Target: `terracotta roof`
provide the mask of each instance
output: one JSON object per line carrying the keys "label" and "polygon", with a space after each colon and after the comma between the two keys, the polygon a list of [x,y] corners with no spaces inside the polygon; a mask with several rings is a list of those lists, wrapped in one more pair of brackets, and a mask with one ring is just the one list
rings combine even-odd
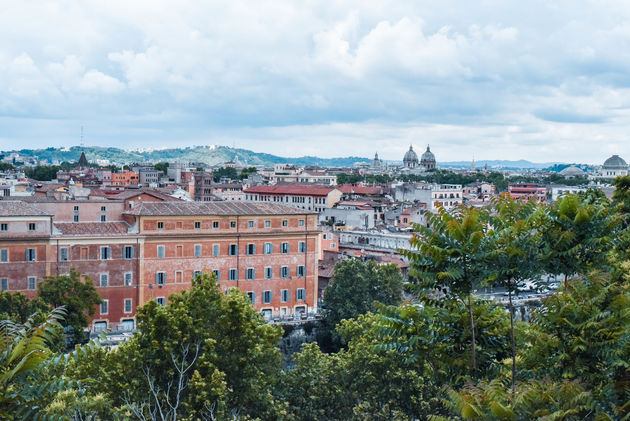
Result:
{"label": "terracotta roof", "polygon": [[61,222],[59,223],[54,223],[54,226],[64,235],[73,236],[116,235],[127,234],[129,226],[126,222]]}
{"label": "terracotta roof", "polygon": [[372,187],[370,186],[364,186],[348,184],[337,185],[338,190],[345,194],[357,194],[362,195],[360,194],[371,195],[378,195],[383,194],[383,188],[379,186]]}
{"label": "terracotta roof", "polygon": [[315,212],[277,204],[267,203],[228,201],[202,202],[171,201],[169,202],[143,202],[133,209],[125,212],[127,214],[139,216],[193,216],[216,215],[278,215],[291,214],[295,215],[316,214]]}
{"label": "terracotta roof", "polygon": [[2,200],[0,203],[0,216],[51,216],[50,214],[43,211],[35,206],[21,201],[9,200]]}
{"label": "terracotta roof", "polygon": [[119,199],[126,200],[139,195],[146,194],[150,195],[159,199],[166,201],[175,201],[180,200],[173,197],[153,189],[149,190],[140,189],[138,190],[126,190],[120,193],[113,195],[108,198],[113,199]]}
{"label": "terracotta roof", "polygon": [[315,185],[291,184],[278,184],[276,185],[266,185],[254,186],[243,191],[246,193],[279,194],[309,195],[310,196],[325,196],[335,189],[330,187]]}

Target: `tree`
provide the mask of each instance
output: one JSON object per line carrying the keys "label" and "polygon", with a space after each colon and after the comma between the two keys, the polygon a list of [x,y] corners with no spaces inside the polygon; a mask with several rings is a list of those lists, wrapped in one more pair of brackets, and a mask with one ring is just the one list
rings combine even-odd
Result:
{"label": "tree", "polygon": [[155,170],[160,171],[164,174],[166,174],[169,166],[169,163],[167,162],[159,162],[154,165]]}
{"label": "tree", "polygon": [[[388,305],[399,305],[402,300],[403,276],[399,268],[393,264],[380,265],[373,261],[364,262],[356,259],[349,259],[338,263],[335,267],[331,282],[324,291],[321,310],[326,327],[326,333],[331,333],[341,320],[355,318],[362,314],[375,311],[375,303],[377,302]],[[322,341],[333,340],[332,349],[338,349],[340,345],[337,336],[326,338]]]}
{"label": "tree", "polygon": [[250,167],[247,167],[242,169],[241,173],[239,174],[238,178],[242,180],[243,179],[247,178],[250,174],[253,174],[257,172],[257,171],[256,167],[252,167],[254,166]]}
{"label": "tree", "polygon": [[488,234],[490,241],[489,251],[486,257],[490,271],[489,283],[502,285],[508,292],[510,320],[510,332],[512,359],[512,371],[511,386],[513,396],[515,392],[516,366],[516,344],[514,328],[514,317],[513,294],[520,294],[520,286],[524,281],[537,277],[543,268],[539,263],[539,253],[540,233],[536,228],[536,214],[538,207],[533,200],[527,202],[515,200],[508,196],[503,196],[493,201],[493,212],[490,223],[491,229]]}
{"label": "tree", "polygon": [[606,253],[609,249],[612,242],[611,234],[615,233],[618,220],[614,218],[607,206],[599,201],[592,203],[588,200],[582,200],[578,195],[567,195],[558,200],[554,205],[549,207],[545,218],[541,222],[545,227],[540,229],[542,234],[543,258],[548,273],[563,274],[565,283],[571,277],[579,273],[583,274],[606,263]]}
{"label": "tree", "polygon": [[277,345],[281,335],[281,328],[266,323],[263,317],[253,308],[245,295],[234,289],[227,295],[216,285],[215,278],[203,274],[193,280],[192,289],[169,297],[167,306],[162,306],[151,300],[137,311],[138,333],[115,350],[95,355],[94,360],[72,368],[73,375],[90,385],[88,392],[92,396],[103,392],[112,402],[113,411],[138,419],[225,419],[233,415],[276,419],[284,406],[274,398],[273,392],[280,370],[281,358]]}
{"label": "tree", "polygon": [[52,308],[39,297],[30,300],[23,294],[19,292],[10,293],[3,290],[0,294],[0,320],[8,319],[18,323],[24,323],[34,314],[47,314]]}
{"label": "tree", "polygon": [[424,297],[441,295],[459,300],[466,300],[469,317],[469,324],[471,335],[471,371],[476,372],[477,365],[475,325],[473,314],[472,294],[486,277],[487,269],[485,262],[488,250],[488,239],[486,233],[486,224],[487,216],[484,211],[463,206],[449,212],[440,206],[436,214],[428,214],[427,219],[428,226],[414,225],[415,234],[410,241],[411,245],[415,250],[403,250],[403,254],[411,261],[411,274],[420,281],[418,292]]}
{"label": "tree", "polygon": [[56,334],[56,328],[65,315],[64,309],[58,308],[49,313],[45,321],[38,325],[31,317],[23,324],[13,322],[9,320],[0,321],[0,419],[36,419],[41,415],[42,409],[41,402],[44,395],[52,395],[63,389],[67,384],[63,378],[50,381],[40,381],[39,372],[46,361],[50,358],[51,354],[48,346],[53,341]]}
{"label": "tree", "polygon": [[54,276],[46,277],[43,283],[38,284],[38,296],[46,303],[54,307],[64,306],[67,312],[64,321],[64,325],[72,327],[73,337],[73,343],[81,343],[85,341],[84,329],[89,326],[90,317],[94,315],[96,308],[102,301],[100,296],[94,287],[92,280],[87,275],[82,282],[79,272],[72,268],[69,275]]}
{"label": "tree", "polygon": [[221,178],[228,178],[234,180],[238,178],[238,174],[235,168],[231,167],[223,167],[217,169],[213,171],[213,178],[215,182],[219,182]]}

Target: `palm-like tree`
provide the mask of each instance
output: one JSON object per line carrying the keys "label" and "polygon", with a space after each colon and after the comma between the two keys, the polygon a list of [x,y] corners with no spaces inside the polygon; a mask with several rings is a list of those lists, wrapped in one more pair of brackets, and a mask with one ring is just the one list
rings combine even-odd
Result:
{"label": "palm-like tree", "polygon": [[487,252],[488,238],[486,234],[487,228],[487,215],[485,211],[469,207],[461,206],[450,212],[439,206],[437,213],[427,215],[427,226],[414,225],[415,233],[411,240],[411,245],[415,250],[402,252],[411,262],[411,275],[419,279],[420,295],[438,297],[443,296],[450,297],[465,301],[469,316],[471,335],[471,367],[473,372],[477,369],[475,326],[472,295],[485,277],[487,271],[484,263]]}

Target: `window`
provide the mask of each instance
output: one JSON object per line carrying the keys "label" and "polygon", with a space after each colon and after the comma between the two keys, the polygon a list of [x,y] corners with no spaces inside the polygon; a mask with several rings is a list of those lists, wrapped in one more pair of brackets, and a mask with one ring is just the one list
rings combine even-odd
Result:
{"label": "window", "polygon": [[286,220],[282,220],[282,226],[284,227],[288,226],[288,220],[284,219]]}
{"label": "window", "polygon": [[109,277],[108,273],[103,273],[101,274],[100,275],[100,279],[99,286],[102,287],[108,287],[108,283]]}
{"label": "window", "polygon": [[157,228],[160,230],[164,229],[164,223],[162,222],[157,222]]}
{"label": "window", "polygon": [[330,248],[334,248],[336,247],[336,243],[335,242],[331,242],[330,244]]}
{"label": "window", "polygon": [[195,257],[201,257],[202,253],[202,246],[198,244],[194,246],[194,249]]}
{"label": "window", "polygon": [[271,243],[265,243],[264,246],[264,254],[272,254],[273,252],[273,244]]}
{"label": "window", "polygon": [[219,222],[217,221],[213,221],[213,228],[219,228]]}
{"label": "window", "polygon": [[102,302],[100,305],[100,314],[103,315],[107,315],[108,313],[108,300],[106,299],[102,301]]}
{"label": "window", "polygon": [[106,260],[110,259],[111,255],[111,251],[109,246],[103,246],[101,247],[100,248],[100,259],[102,260]]}
{"label": "window", "polygon": [[253,268],[247,268],[246,273],[246,279],[251,280],[255,279],[255,269]]}
{"label": "window", "polygon": [[106,210],[106,206],[101,206],[101,212],[105,212]]}
{"label": "window", "polygon": [[247,247],[247,254],[250,255],[255,255],[256,253],[256,248],[255,244],[248,244]]}
{"label": "window", "polygon": [[124,259],[133,259],[134,257],[134,247],[132,246],[124,246],[123,249],[123,255]]}
{"label": "window", "polygon": [[213,272],[216,276],[216,280],[219,281],[221,280],[221,275],[220,270],[213,270]]}
{"label": "window", "polygon": [[97,321],[99,322],[94,322],[93,328],[94,332],[101,332],[107,329],[107,322],[105,321]]}
{"label": "window", "polygon": [[156,301],[159,305],[165,306],[166,304],[166,298],[164,297],[158,297],[157,296]]}
{"label": "window", "polygon": [[102,222],[106,222],[107,218],[106,219],[106,215],[101,215],[100,217],[100,221]]}
{"label": "window", "polygon": [[0,284],[1,290],[3,291],[7,291],[8,289],[8,279],[6,278],[2,278]]}
{"label": "window", "polygon": [[264,225],[267,229],[268,228],[271,226],[271,221],[269,220],[265,220]]}
{"label": "window", "polygon": [[26,249],[26,261],[36,261],[36,249],[30,248],[28,249]]}
{"label": "window", "polygon": [[273,272],[272,267],[265,267],[265,278],[267,279],[271,279],[273,276]]}
{"label": "window", "polygon": [[124,312],[127,313],[131,313],[132,311],[132,299],[124,299]]}
{"label": "window", "polygon": [[1,249],[0,252],[0,262],[8,262],[8,249]]}
{"label": "window", "polygon": [[77,205],[75,205],[73,209],[75,211],[73,212],[78,212],[79,210],[79,206]]}
{"label": "window", "polygon": [[250,291],[248,292],[247,293],[247,294],[252,304],[255,304],[255,293]]}
{"label": "window", "polygon": [[213,247],[213,256],[219,256],[220,252],[220,246],[218,244],[214,244]]}
{"label": "window", "polygon": [[31,290],[35,290],[36,288],[36,278],[34,277],[29,277],[27,278],[28,284],[28,289]]}
{"label": "window", "polygon": [[158,245],[157,248],[157,257],[160,258],[164,258],[165,256],[165,246],[163,245]]}
{"label": "window", "polygon": [[79,216],[80,215],[76,214],[74,215],[73,216],[73,221],[75,222],[79,222]]}
{"label": "window", "polygon": [[236,221],[230,221],[230,227],[232,228],[236,228]]}
{"label": "window", "polygon": [[280,272],[281,279],[282,278],[286,278],[290,276],[289,266],[282,266]]}
{"label": "window", "polygon": [[248,221],[248,228],[254,228],[254,221]]}
{"label": "window", "polygon": [[202,275],[202,271],[193,271],[193,279],[197,278],[197,276],[201,276]]}
{"label": "window", "polygon": [[298,265],[297,268],[297,276],[300,277],[304,277],[306,273],[306,267],[303,265]]}
{"label": "window", "polygon": [[127,286],[131,286],[133,282],[133,273],[131,272],[125,272],[124,275],[124,285]]}
{"label": "window", "polygon": [[178,283],[182,283],[183,281],[183,271],[176,271],[175,274],[175,282]]}
{"label": "window", "polygon": [[28,226],[28,230],[31,231],[35,231],[36,229],[36,224],[34,223],[29,223]]}
{"label": "window", "polygon": [[285,242],[281,243],[281,253],[285,254],[290,252],[289,251],[290,249],[289,244],[288,242]]}
{"label": "window", "polygon": [[304,221],[305,220],[301,219],[298,221],[298,225],[300,226],[304,226]]}
{"label": "window", "polygon": [[303,288],[298,288],[296,291],[296,300],[301,301],[305,300],[306,296],[306,290]]}
{"label": "window", "polygon": [[199,221],[195,221],[194,224],[194,228],[196,229],[200,229],[201,227],[201,222]]}
{"label": "window", "polygon": [[166,272],[162,272],[156,272],[156,284],[161,285],[165,284],[166,280]]}
{"label": "window", "polygon": [[7,223],[4,223],[0,224],[0,231],[8,231],[8,225]]}
{"label": "window", "polygon": [[268,304],[272,302],[272,291],[268,290],[264,290],[266,291],[263,291],[263,302],[264,304]]}
{"label": "window", "polygon": [[237,269],[230,269],[229,272],[229,280],[238,280],[238,273]]}
{"label": "window", "polygon": [[324,233],[323,236],[323,240],[326,240],[327,238],[327,234]]}
{"label": "window", "polygon": [[301,253],[305,253],[306,251],[306,242],[299,242],[299,252]]}
{"label": "window", "polygon": [[238,255],[238,245],[236,244],[230,244],[229,247],[229,255],[231,256]]}
{"label": "window", "polygon": [[282,289],[281,292],[281,302],[285,303],[288,302],[289,298],[289,290],[287,289]]}

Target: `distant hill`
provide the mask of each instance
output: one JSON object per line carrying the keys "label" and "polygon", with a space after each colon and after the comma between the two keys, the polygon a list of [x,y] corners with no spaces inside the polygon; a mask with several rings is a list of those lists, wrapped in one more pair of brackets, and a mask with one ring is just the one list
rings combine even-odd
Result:
{"label": "distant hill", "polygon": [[[512,161],[508,160],[482,160],[480,161],[475,161],[475,169],[482,169],[486,164],[489,169],[545,169],[561,163],[557,162],[539,163],[535,163],[525,160]],[[472,163],[471,161],[455,161],[451,162],[437,162],[438,167],[447,168],[470,168]]]}
{"label": "distant hill", "polygon": [[141,151],[91,146],[83,147],[35,149],[27,149],[8,151],[3,151],[4,154],[16,153],[52,162],[59,161],[76,162],[84,151],[88,160],[108,160],[112,163],[118,164],[136,162],[157,162],[164,161],[201,162],[211,165],[219,164],[236,159],[244,165],[257,165],[272,166],[277,163],[287,163],[305,166],[321,166],[340,167],[351,166],[357,162],[370,162],[370,158],[354,157],[324,158],[309,156],[289,158],[263,153],[258,153],[244,149],[212,145],[214,146],[197,146],[182,148],[158,149]]}

